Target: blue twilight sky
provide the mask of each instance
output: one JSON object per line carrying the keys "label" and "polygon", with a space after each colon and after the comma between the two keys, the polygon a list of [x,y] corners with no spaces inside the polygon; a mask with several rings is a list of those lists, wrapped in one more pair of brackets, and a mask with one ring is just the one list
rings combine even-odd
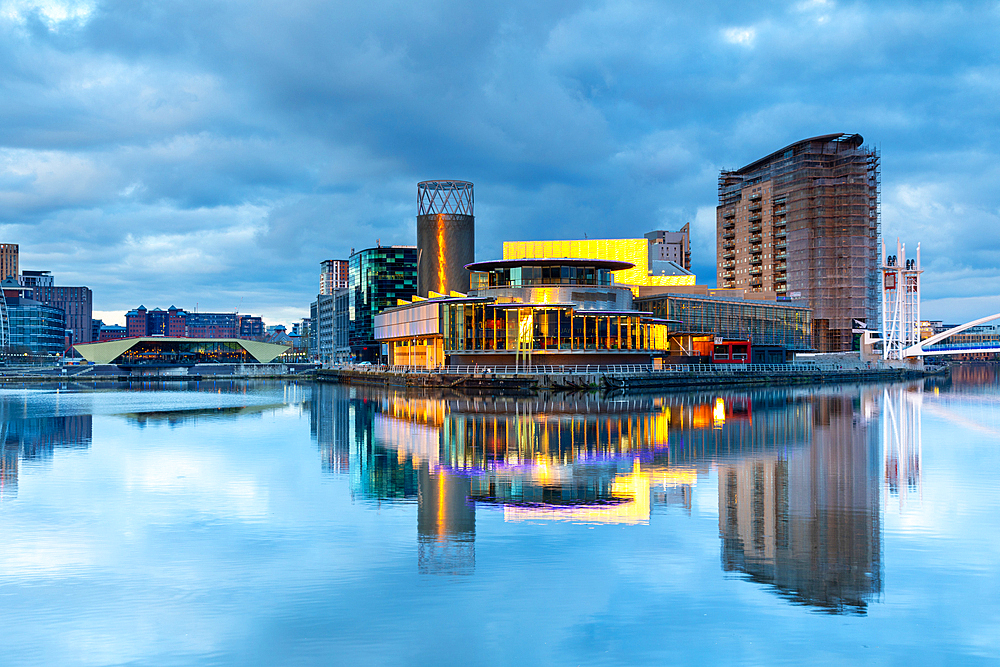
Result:
{"label": "blue twilight sky", "polygon": [[135,305],[241,311],[288,323],[305,315],[317,289],[319,262],[376,243],[415,243],[415,182],[435,178],[471,179],[477,187],[477,258],[498,257],[502,240],[628,236],[693,222],[694,267],[702,282],[714,284],[714,213],[718,170],[739,167],[799,139],[832,132],[857,132],[882,150],[883,233],[890,241],[921,242],[925,272],[924,317],[954,320],[1000,311],[1000,123],[1000,4],[921,2],[656,3],[636,1],[326,2],[307,0],[0,0],[0,241],[20,243],[23,269],[51,269],[60,284],[85,284],[94,288],[96,310],[110,322]]}

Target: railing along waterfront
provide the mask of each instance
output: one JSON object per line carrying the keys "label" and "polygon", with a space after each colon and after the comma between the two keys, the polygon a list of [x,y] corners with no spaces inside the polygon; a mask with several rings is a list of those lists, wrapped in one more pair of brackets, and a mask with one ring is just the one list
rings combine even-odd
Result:
{"label": "railing along waterfront", "polygon": [[344,365],[339,368],[362,372],[412,374],[456,375],[582,375],[602,374],[625,375],[659,375],[683,373],[701,373],[721,375],[740,375],[760,373],[786,373],[815,372],[821,370],[868,370],[862,367],[828,368],[810,364],[732,364],[728,365],[700,364],[686,364],[666,365],[657,369],[650,365],[627,365],[534,365],[530,366],[496,365],[476,365],[446,366],[431,368],[383,365]]}

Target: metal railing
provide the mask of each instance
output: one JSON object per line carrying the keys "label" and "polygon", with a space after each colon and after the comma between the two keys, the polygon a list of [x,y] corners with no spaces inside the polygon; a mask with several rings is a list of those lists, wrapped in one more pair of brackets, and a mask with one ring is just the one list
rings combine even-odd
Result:
{"label": "metal railing", "polygon": [[[656,368],[649,364],[601,365],[458,365],[430,368],[382,365],[343,365],[338,368],[359,372],[408,374],[431,374],[465,376],[525,375],[591,375],[642,376],[687,373],[698,373],[719,375],[776,374],[788,374],[818,371],[820,367],[812,363],[790,364],[735,364],[674,364]],[[871,370],[863,367],[828,368],[823,366],[821,370]]]}

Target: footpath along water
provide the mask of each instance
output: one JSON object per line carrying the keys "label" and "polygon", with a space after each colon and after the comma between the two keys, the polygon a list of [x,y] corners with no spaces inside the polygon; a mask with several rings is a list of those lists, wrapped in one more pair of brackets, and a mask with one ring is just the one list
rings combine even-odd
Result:
{"label": "footpath along water", "polygon": [[1000,486],[1000,390],[995,366],[960,367],[950,377],[890,384],[704,389],[686,393],[504,397],[265,381],[158,383],[100,390],[49,386],[0,390],[0,545],[3,665],[434,664],[867,664],[990,663],[1000,660]]}

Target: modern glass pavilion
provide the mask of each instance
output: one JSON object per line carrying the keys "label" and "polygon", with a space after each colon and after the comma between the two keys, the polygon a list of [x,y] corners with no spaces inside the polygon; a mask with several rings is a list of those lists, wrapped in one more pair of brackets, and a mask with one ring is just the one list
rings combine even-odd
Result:
{"label": "modern glass pavilion", "polygon": [[403,301],[375,317],[375,338],[389,347],[389,361],[395,365],[429,367],[448,365],[515,365],[521,357],[541,365],[608,364],[650,363],[653,355],[662,356],[670,351],[668,322],[633,309],[631,288],[614,283],[612,272],[633,267],[629,262],[594,259],[560,258],[510,259],[471,263],[471,294],[433,295],[431,299],[415,298],[413,302]]}
{"label": "modern glass pavilion", "polygon": [[75,349],[87,360],[99,364],[114,364],[126,366],[185,366],[208,363],[242,364],[247,363],[269,363],[288,349],[289,345],[269,343],[232,338],[219,339],[166,337],[139,337],[95,343],[74,345]]}

